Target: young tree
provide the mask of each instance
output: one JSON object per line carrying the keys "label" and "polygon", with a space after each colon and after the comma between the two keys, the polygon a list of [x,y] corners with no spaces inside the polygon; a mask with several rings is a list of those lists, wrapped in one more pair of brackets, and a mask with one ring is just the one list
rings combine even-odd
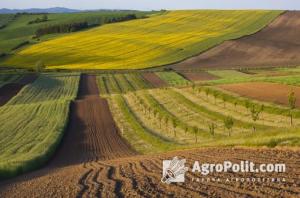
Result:
{"label": "young tree", "polygon": [[198,129],[195,125],[193,128],[193,132],[195,135],[195,141],[197,144],[197,137]]}
{"label": "young tree", "polygon": [[226,105],[227,99],[225,95],[222,97],[224,107],[225,109]]}
{"label": "young tree", "polygon": [[162,124],[163,116],[160,114],[158,114],[158,117],[160,125],[160,130],[162,128]]}
{"label": "young tree", "polygon": [[194,91],[195,91],[196,86],[194,82],[192,85],[193,92]]}
{"label": "young tree", "polygon": [[214,123],[210,123],[209,126],[209,130],[212,136],[216,135],[215,134],[215,130],[216,126]]}
{"label": "young tree", "polygon": [[288,101],[290,109],[290,122],[292,127],[293,123],[293,110],[295,109],[296,105],[296,101],[297,99],[294,92],[292,91],[291,91],[288,96]]}
{"label": "young tree", "polygon": [[214,99],[214,103],[216,106],[216,101],[218,94],[219,93],[215,92],[213,93]]}
{"label": "young tree", "polygon": [[44,69],[45,67],[45,63],[44,65],[43,60],[42,62],[41,60],[37,62],[35,66],[35,68],[37,73],[41,73]]}
{"label": "young tree", "polygon": [[245,106],[247,110],[248,110],[250,106],[250,103],[247,99],[245,102]]}
{"label": "young tree", "polygon": [[185,126],[185,135],[188,131],[188,126]]}
{"label": "young tree", "polygon": [[259,107],[261,108],[256,108],[255,105],[252,105],[250,110],[251,114],[251,117],[254,122],[253,127],[253,132],[257,131],[256,130],[255,123],[259,118],[260,113],[263,111],[264,106]]}
{"label": "young tree", "polygon": [[227,116],[224,120],[224,125],[226,129],[228,129],[229,136],[231,136],[232,130],[232,128],[234,124],[233,118],[231,116]]}
{"label": "young tree", "polygon": [[234,102],[235,110],[237,110],[237,106],[238,102],[236,101]]}
{"label": "young tree", "polygon": [[166,130],[168,128],[168,124],[169,120],[167,116],[164,118],[164,119]]}
{"label": "young tree", "polygon": [[207,99],[208,99],[208,98],[210,91],[207,87],[205,90],[205,91]]}
{"label": "young tree", "polygon": [[175,119],[172,119],[172,123],[173,129],[174,137],[176,137],[176,131],[177,123]]}

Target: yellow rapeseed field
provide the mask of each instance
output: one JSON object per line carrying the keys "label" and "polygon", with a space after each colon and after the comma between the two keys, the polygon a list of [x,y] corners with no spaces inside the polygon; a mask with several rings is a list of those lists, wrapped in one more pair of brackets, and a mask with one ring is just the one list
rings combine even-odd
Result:
{"label": "yellow rapeseed field", "polygon": [[226,40],[240,37],[258,31],[280,14],[280,11],[202,11],[171,11],[144,19],[106,25],[88,30],[64,36],[25,48],[9,58],[4,62],[4,66],[30,67],[34,67],[37,61],[43,61],[48,68],[75,69],[134,69],[145,68],[164,65],[176,62],[199,53],[209,48]]}

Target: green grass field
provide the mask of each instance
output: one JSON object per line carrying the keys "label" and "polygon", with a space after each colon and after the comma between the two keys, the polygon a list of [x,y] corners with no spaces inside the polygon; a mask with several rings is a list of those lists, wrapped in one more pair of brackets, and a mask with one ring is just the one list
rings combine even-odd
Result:
{"label": "green grass field", "polygon": [[[49,69],[53,68],[70,69],[132,69],[145,68],[164,65],[175,62],[199,53],[226,40],[233,39],[256,32],[265,26],[282,12],[280,11],[168,11],[167,13],[155,15],[147,19],[137,20],[127,22],[105,25],[105,26],[61,37],[37,44],[24,49],[4,61],[2,65],[29,68],[33,67],[37,61],[43,61]],[[19,30],[13,29],[11,34],[21,34]],[[6,42],[12,42],[9,38]],[[10,35],[7,31],[5,35]]]}
{"label": "green grass field", "polygon": [[65,74],[49,74],[47,75],[41,75],[34,83],[27,86],[7,104],[0,108],[0,117],[1,121],[0,130],[0,178],[5,178],[9,177],[38,168],[46,162],[52,155],[62,139],[68,119],[70,100],[76,98],[79,80],[79,75],[70,76]]}

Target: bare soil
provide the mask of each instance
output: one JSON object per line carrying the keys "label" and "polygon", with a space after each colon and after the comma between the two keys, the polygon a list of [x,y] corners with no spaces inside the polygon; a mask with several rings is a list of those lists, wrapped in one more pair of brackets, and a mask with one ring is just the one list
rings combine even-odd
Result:
{"label": "bare soil", "polygon": [[68,126],[62,145],[50,165],[58,166],[62,166],[81,163],[91,161],[107,159],[112,159],[118,157],[123,157],[133,155],[136,153],[125,140],[123,140],[119,134],[119,130],[116,126],[109,109],[108,102],[104,99],[100,98],[95,76],[89,75],[82,75],[80,82],[77,99],[71,105],[70,119]]}
{"label": "bare soil", "polygon": [[159,78],[156,74],[151,72],[146,72],[148,73],[144,73],[142,74],[145,79],[149,82],[155,87],[163,87],[167,86],[167,83],[163,80]]}
{"label": "bare soil", "polygon": [[187,79],[191,81],[206,81],[218,79],[218,77],[210,74],[204,71],[200,71],[198,72],[180,72],[180,74],[181,74]]}
{"label": "bare soil", "polygon": [[[95,161],[81,165],[74,165],[66,167],[50,172],[46,172],[33,179],[28,178],[21,181],[9,182],[1,185],[0,190],[0,197],[295,197],[299,196],[300,190],[300,166],[299,162],[300,150],[272,149],[218,148],[208,148],[206,149],[201,149],[171,152],[162,154],[139,156],[103,161]],[[258,164],[265,163],[286,163],[286,173],[235,173],[231,172],[223,173],[211,173],[206,176],[190,171],[195,160],[201,163],[222,163],[226,160],[239,164],[241,160],[247,160]],[[185,183],[180,183],[164,184],[160,182],[162,175],[162,160],[167,159],[172,159],[175,155],[187,160],[186,166],[190,168],[185,177]],[[236,182],[236,178],[240,179],[244,178],[243,182],[240,181]],[[272,181],[272,178],[279,178],[280,180]]]}
{"label": "bare soil", "polygon": [[252,35],[243,37],[239,39],[224,42],[224,43],[209,50],[199,55],[174,65],[172,67],[178,70],[183,69],[216,68],[249,68],[283,66],[300,66],[300,58],[299,54],[300,48],[300,11],[287,11],[276,19],[265,28],[262,30]]}
{"label": "bare soil", "polygon": [[35,81],[37,77],[36,75],[30,74],[31,75],[26,75],[19,80],[19,82],[13,83],[9,83],[0,88],[0,106],[2,106],[4,105],[12,98],[26,85],[31,83]]}
{"label": "bare soil", "polygon": [[[257,82],[251,82],[249,83],[241,83],[235,84],[219,85],[218,87],[237,94],[241,96],[250,98],[262,101],[274,103],[287,106],[288,104],[288,96],[292,90],[293,92],[294,90],[296,98],[300,98],[300,87],[280,84],[275,83]],[[296,106],[300,108],[300,100],[296,100]]]}

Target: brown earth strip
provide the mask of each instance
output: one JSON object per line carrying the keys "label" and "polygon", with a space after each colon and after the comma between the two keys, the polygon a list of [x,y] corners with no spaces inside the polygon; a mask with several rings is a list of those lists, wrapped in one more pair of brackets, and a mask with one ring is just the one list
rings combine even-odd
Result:
{"label": "brown earth strip", "polygon": [[[262,101],[269,102],[273,103],[287,106],[289,104],[288,101],[288,96],[291,91],[294,91],[295,93],[296,98],[300,98],[300,87],[280,84],[275,83],[257,82],[252,82],[248,83],[241,83],[235,84],[219,85],[218,87],[237,94],[241,96],[250,98]],[[300,108],[300,100],[296,100],[296,106]]]}
{"label": "brown earth strip", "polygon": [[197,56],[188,59],[172,66],[173,68],[178,70],[208,68],[238,68],[261,67],[288,66],[300,66],[300,58],[299,54],[300,48],[300,11],[288,11],[281,15],[265,28],[257,33],[234,40],[224,42],[224,43],[205,52]]}
{"label": "brown earth strip", "polygon": [[[208,148],[204,149],[199,149],[180,151],[175,151],[162,154],[139,156],[135,156],[126,158],[102,161],[98,161],[87,163],[83,166],[79,165],[72,165],[41,176],[34,179],[29,179],[9,184],[1,185],[0,190],[0,197],[110,197],[218,197],[297,197],[300,192],[300,166],[299,162],[300,154],[300,150],[282,149],[271,149],[263,148],[259,149],[235,148]],[[206,176],[196,172],[194,174],[191,170],[195,159],[201,163],[222,163],[225,161],[230,161],[234,163],[239,163],[243,160],[251,161],[258,164],[265,163],[286,163],[286,173],[241,173],[225,172],[219,173],[213,172]],[[162,160],[167,159],[172,159],[175,155],[187,160],[186,166],[190,168],[186,174],[184,183],[173,183],[169,185],[160,182],[162,175]],[[266,180],[278,177],[282,181],[276,181]],[[245,178],[244,182],[234,180],[237,178]],[[255,178],[255,181],[247,181],[247,178]],[[264,182],[257,180],[265,178]],[[213,178],[221,180],[212,181]]]}
{"label": "brown earth strip", "polygon": [[135,153],[128,143],[123,140],[119,134],[119,131],[115,124],[109,109],[108,102],[104,99],[100,98],[95,76],[89,75],[82,75],[78,93],[78,99],[71,104],[71,111],[69,123],[62,145],[52,163],[55,165],[66,165],[104,159],[111,159],[113,158],[134,155]]}
{"label": "brown earth strip", "polygon": [[143,73],[142,76],[155,87],[163,87],[167,86],[167,83],[158,77],[155,73],[149,72],[145,73]]}
{"label": "brown earth strip", "polygon": [[199,71],[195,72],[178,72],[181,74],[187,79],[191,81],[206,81],[218,79],[218,77],[210,74],[204,71]]}
{"label": "brown earth strip", "polygon": [[30,75],[26,75],[19,80],[19,81],[15,83],[11,83],[7,84],[0,88],[0,106],[2,106],[4,105],[12,98],[26,85],[31,83],[36,80],[37,76],[38,75],[31,74]]}

